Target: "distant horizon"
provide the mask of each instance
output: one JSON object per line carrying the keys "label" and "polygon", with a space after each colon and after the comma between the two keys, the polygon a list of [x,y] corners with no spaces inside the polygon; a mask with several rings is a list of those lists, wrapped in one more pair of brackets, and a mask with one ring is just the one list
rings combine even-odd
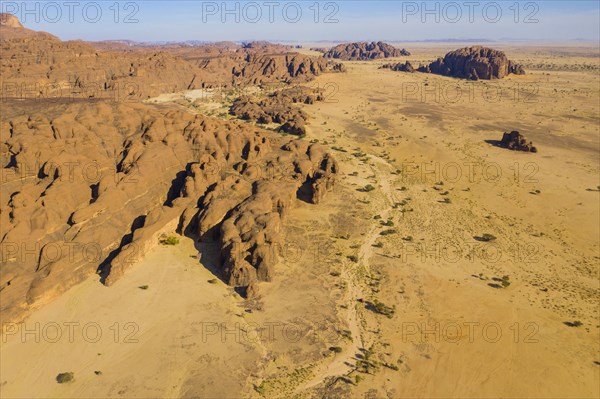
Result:
{"label": "distant horizon", "polygon": [[19,2],[3,1],[1,11],[13,14],[29,29],[48,32],[64,40],[106,41],[111,40],[146,43],[200,41],[206,42],[259,40],[294,43],[367,41],[416,42],[482,41],[497,42],[600,42],[600,9],[598,1],[523,1],[519,2],[383,1],[284,1],[280,2],[224,1],[192,1],[155,2],[151,1],[127,2],[84,1],[70,7],[69,2]]}
{"label": "distant horizon", "polygon": [[[248,39],[226,40],[205,40],[193,39],[173,41],[141,41],[126,39],[109,39],[88,41],[92,43],[97,42],[128,42],[138,44],[175,44],[204,43],[209,44],[223,42],[230,42],[238,44],[263,41],[275,44],[279,43],[302,44],[308,43],[313,44],[321,43],[326,44],[336,44],[360,42],[364,42],[369,43],[374,42],[397,43],[496,43],[500,44],[507,43],[528,43],[532,44],[543,43],[595,43],[596,40],[579,38],[559,40],[539,39],[518,39],[514,38],[488,39],[476,38],[472,39],[466,38],[431,39],[417,40],[407,40],[387,39],[342,39],[320,40],[303,41],[279,39]],[[82,39],[71,39],[74,40],[84,40]]]}

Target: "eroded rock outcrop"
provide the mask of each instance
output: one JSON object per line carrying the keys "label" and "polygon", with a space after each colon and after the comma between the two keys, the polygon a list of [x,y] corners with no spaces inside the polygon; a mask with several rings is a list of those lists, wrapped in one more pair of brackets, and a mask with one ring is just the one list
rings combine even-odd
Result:
{"label": "eroded rock outcrop", "polygon": [[[226,121],[194,114],[166,105],[150,105],[120,97],[107,99],[90,95],[79,97],[56,95],[61,90],[86,90],[90,84],[100,84],[102,92],[121,83],[137,83],[139,88],[131,98],[139,99],[145,96],[203,85],[202,68],[166,52],[127,51],[102,53],[81,42],[63,42],[50,35],[27,31],[22,27],[2,26],[2,57],[0,65],[4,91],[8,84],[23,85],[40,84],[52,98],[34,94],[20,102],[5,92],[0,116],[2,179],[0,202],[0,281],[2,321],[19,321],[33,308],[50,301],[72,286],[97,272],[106,285],[111,285],[167,235],[176,231],[202,240],[214,240],[222,251],[218,256],[224,278],[233,285],[245,285],[255,280],[269,281],[278,258],[269,256],[270,246],[283,242],[282,225],[286,212],[300,198],[317,204],[333,186],[338,169],[335,161],[323,148],[239,121]],[[283,54],[284,66],[268,61],[255,63],[265,68],[263,76],[277,77],[276,70],[289,67],[288,75],[312,77],[324,60],[313,65],[293,56]],[[282,92],[275,95],[276,101],[307,102],[316,100],[311,95]],[[6,38],[4,33],[12,30],[22,32]]]}
{"label": "eroded rock outcrop", "polygon": [[313,90],[306,87],[298,86],[293,88],[277,91],[270,95],[264,98],[253,98],[246,96],[241,97],[234,101],[230,109],[230,113],[242,119],[256,122],[260,124],[269,124],[273,123],[280,124],[280,130],[286,133],[301,137],[305,136],[306,132],[306,125],[309,118],[305,112],[294,104],[300,103],[307,104],[312,104],[317,101],[322,101],[324,98],[322,92],[318,90]]}
{"label": "eroded rock outcrop", "polygon": [[404,63],[386,64],[382,65],[381,69],[389,69],[393,71],[406,72],[407,72],[411,73],[415,71],[414,67],[412,65],[408,60]]}
{"label": "eroded rock outcrop", "polygon": [[[314,144],[307,147],[305,142],[293,141],[281,148],[289,154],[284,154],[267,164],[269,170],[282,173],[282,178],[262,180],[255,183],[252,195],[237,206],[221,224],[220,242],[223,270],[227,282],[234,286],[247,286],[257,281],[271,281],[275,267],[285,244],[281,232],[283,222],[301,187],[308,184],[311,188],[311,202],[318,203],[325,193],[332,190],[338,167],[334,159],[319,146]],[[245,164],[241,166],[242,172],[249,165]]]}
{"label": "eroded rock outcrop", "polygon": [[0,94],[4,98],[39,99],[56,98],[70,98],[76,100],[101,98],[122,101],[140,100],[166,93],[210,87],[226,87],[272,83],[308,82],[323,73],[343,71],[343,66],[332,61],[291,52],[288,46],[272,45],[258,45],[247,48],[232,49],[230,45],[131,47],[125,44],[96,43],[97,47],[82,41],[63,41],[51,35],[22,28],[14,16],[7,13],[0,37],[0,70],[3,80]]}
{"label": "eroded rock outcrop", "polygon": [[517,131],[513,131],[509,133],[507,132],[504,133],[499,145],[510,150],[530,152],[537,153],[538,151],[531,141],[529,141],[522,135]]}
{"label": "eroded rock outcrop", "polygon": [[360,42],[345,44],[341,44],[324,53],[324,57],[327,58],[354,61],[362,61],[386,58],[395,57],[408,56],[411,54],[404,49],[399,49],[389,44],[381,42]]}
{"label": "eroded rock outcrop", "polygon": [[[281,225],[286,210],[292,206],[301,187],[311,187],[310,201],[317,203],[332,186],[337,170],[334,159],[318,146],[289,140],[275,133],[262,130],[240,122],[227,122],[179,111],[172,111],[141,104],[124,104],[100,101],[65,104],[42,104],[4,103],[2,118],[2,200],[0,204],[0,232],[2,251],[1,279],[3,320],[17,320],[31,307],[48,302],[70,287],[98,271],[107,285],[112,284],[159,242],[159,237],[174,230],[207,240],[216,239],[222,246],[222,263],[224,275],[231,284],[241,285],[253,280],[269,280],[278,259],[267,257],[265,246],[282,242]],[[249,255],[237,259],[231,243],[238,243],[236,250]]]}
{"label": "eroded rock outcrop", "polygon": [[500,79],[510,74],[525,74],[524,70],[522,66],[509,60],[504,52],[481,46],[474,46],[460,49],[447,53],[443,58],[439,58],[435,61],[427,66],[420,66],[417,71],[437,74],[452,77],[474,80],[484,79],[485,80]]}

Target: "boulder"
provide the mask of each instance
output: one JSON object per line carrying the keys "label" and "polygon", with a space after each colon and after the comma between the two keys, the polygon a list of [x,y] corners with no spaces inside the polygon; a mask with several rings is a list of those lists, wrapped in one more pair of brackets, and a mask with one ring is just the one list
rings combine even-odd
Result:
{"label": "boulder", "polygon": [[521,151],[537,153],[538,151],[536,147],[522,135],[517,131],[513,131],[509,133],[505,132],[503,135],[500,145],[505,148],[516,151]]}

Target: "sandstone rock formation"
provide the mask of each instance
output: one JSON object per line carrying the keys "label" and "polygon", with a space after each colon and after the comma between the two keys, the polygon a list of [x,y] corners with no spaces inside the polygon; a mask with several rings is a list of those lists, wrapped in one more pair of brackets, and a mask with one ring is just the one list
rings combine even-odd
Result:
{"label": "sandstone rock formation", "polygon": [[427,66],[420,66],[417,71],[437,74],[447,76],[474,80],[483,79],[487,80],[496,79],[500,79],[511,73],[516,74],[525,74],[523,67],[509,60],[504,52],[481,46],[474,46],[460,49],[447,53],[443,58],[439,58],[435,61]]}
{"label": "sandstone rock formation", "polygon": [[23,26],[18,19],[18,18],[11,14],[7,13],[0,13],[0,26],[2,27],[17,28],[23,28]]}
{"label": "sandstone rock formation", "polygon": [[500,142],[500,146],[511,150],[537,153],[537,149],[531,141],[527,141],[527,139],[517,131],[513,131],[509,133],[507,132],[504,133],[501,141]]}
{"label": "sandstone rock formation", "polygon": [[374,42],[370,43],[366,42],[355,42],[357,43],[341,44],[324,53],[324,58],[329,58],[345,60],[361,61],[394,57],[408,56],[411,54],[404,49],[399,49],[386,43],[380,42]]}
{"label": "sandstone rock formation", "polygon": [[51,35],[22,28],[17,19],[9,15],[1,27],[0,44],[0,72],[3,78],[2,98],[13,97],[24,99],[70,98],[76,100],[95,98],[107,98],[121,100],[138,100],[163,94],[206,87],[245,85],[253,85],[277,82],[281,83],[306,82],[323,73],[343,71],[343,67],[339,64],[316,57],[287,52],[287,46],[262,44],[245,48],[239,47],[233,50],[230,44],[199,46],[134,47],[124,44],[98,43],[96,48],[88,43],[77,41],[64,42]]}
{"label": "sandstone rock formation", "polygon": [[[213,73],[166,51],[143,50],[102,52],[83,42],[62,42],[51,35],[29,31],[10,21],[2,28],[0,69],[3,80],[0,153],[2,180],[0,202],[0,281],[2,321],[21,321],[28,311],[47,302],[96,272],[107,286],[112,284],[166,235],[175,231],[202,240],[214,240],[220,249],[218,260],[225,280],[236,286],[245,286],[254,281],[271,279],[277,262],[277,247],[283,245],[282,225],[286,213],[299,198],[317,204],[333,187],[338,168],[334,159],[322,147],[236,121],[224,121],[180,110],[174,105],[149,105],[136,101],[147,96],[206,85]],[[327,70],[329,62],[290,54],[261,55],[250,49],[230,57],[227,49],[219,58],[246,64],[239,77],[251,81],[267,78],[310,77]],[[104,98],[101,94],[123,83],[134,86],[129,96]],[[286,91],[276,94],[277,101],[316,101],[316,97]],[[19,90],[23,84],[32,96],[9,95],[6,90]],[[220,71],[231,83],[235,75],[229,68]],[[99,85],[99,92],[87,91],[89,85]]]}
{"label": "sandstone rock formation", "polygon": [[267,124],[276,123],[281,125],[280,130],[286,133],[302,137],[306,134],[306,123],[309,117],[303,110],[293,105],[297,103],[312,104],[316,101],[322,101],[323,97],[321,93],[310,89],[306,87],[299,86],[291,89],[280,90],[262,99],[255,99],[245,96],[236,99],[230,108],[230,113],[242,119],[247,120],[254,121],[260,124]]}
{"label": "sandstone rock formation", "polygon": [[225,280],[236,286],[244,286],[255,280],[269,281],[277,261],[277,248],[283,244],[282,224],[287,210],[293,206],[301,187],[310,187],[310,202],[318,203],[333,185],[337,171],[335,160],[318,145],[294,140],[241,123],[226,122],[181,111],[141,104],[122,104],[108,101],[66,103],[4,103],[0,129],[6,133],[1,144],[3,182],[0,209],[2,258],[1,279],[2,298],[1,309],[6,321],[19,319],[29,307],[44,303],[97,271],[109,286],[160,240],[160,235],[176,231],[204,240],[217,240],[222,251],[219,256]]}
{"label": "sandstone rock formation", "polygon": [[407,72],[411,73],[415,71],[414,67],[412,65],[408,60],[404,63],[386,64],[382,65],[381,69],[389,69],[393,71],[406,72]]}
{"label": "sandstone rock formation", "polygon": [[339,72],[341,67],[336,64],[323,59],[295,53],[285,54],[274,54],[250,53],[245,56],[243,61],[233,68],[234,81],[255,84],[277,81],[289,83],[309,81],[325,72]]}

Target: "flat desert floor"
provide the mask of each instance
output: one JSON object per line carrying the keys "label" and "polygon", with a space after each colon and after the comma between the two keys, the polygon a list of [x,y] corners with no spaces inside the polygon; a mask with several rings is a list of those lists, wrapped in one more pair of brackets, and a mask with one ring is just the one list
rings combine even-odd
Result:
{"label": "flat desert floor", "polygon": [[[599,245],[600,80],[597,48],[581,46],[544,47],[511,45],[504,48],[515,61],[524,63],[528,74],[494,81],[471,82],[427,74],[407,74],[378,68],[384,62],[347,62],[348,73],[322,75],[308,85],[325,89],[326,101],[302,106],[311,116],[308,138],[327,145],[337,157],[342,173],[333,194],[317,207],[299,200],[286,222],[286,245],[273,282],[259,284],[260,297],[247,302],[214,275],[214,247],[184,238],[178,246],[159,246],[109,289],[93,277],[33,314],[18,330],[1,337],[1,397],[56,397],[347,398],[596,398],[600,396]],[[538,149],[538,153],[513,152],[495,145],[505,131],[520,130]],[[445,53],[447,47],[424,45],[410,47],[415,65]],[[61,372],[74,372],[72,384],[57,384],[54,377]],[[217,115],[221,105],[212,103],[205,106]],[[495,240],[485,241],[484,234],[494,235]]]}

